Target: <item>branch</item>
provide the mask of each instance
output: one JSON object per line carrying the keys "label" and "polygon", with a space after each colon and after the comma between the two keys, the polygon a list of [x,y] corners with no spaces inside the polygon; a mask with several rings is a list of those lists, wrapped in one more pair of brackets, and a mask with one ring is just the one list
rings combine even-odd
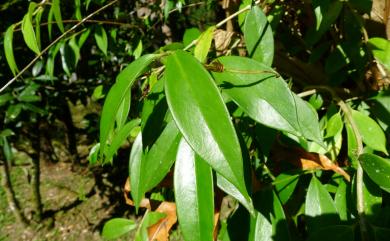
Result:
{"label": "branch", "polygon": [[94,12],[90,14],[61,35],[57,38],[51,43],[43,50],[28,64],[15,76],[10,80],[0,89],[0,93],[3,91],[15,81],[25,72],[53,46],[57,43],[67,35],[72,32],[78,27],[97,14],[114,4],[120,0],[113,0],[113,1],[105,5]]}

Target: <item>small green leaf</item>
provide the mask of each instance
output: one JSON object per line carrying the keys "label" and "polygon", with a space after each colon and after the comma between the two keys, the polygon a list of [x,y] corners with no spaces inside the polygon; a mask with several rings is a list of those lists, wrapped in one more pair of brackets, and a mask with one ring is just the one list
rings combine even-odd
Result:
{"label": "small green leaf", "polygon": [[311,234],[322,227],[337,224],[339,220],[338,214],[332,198],[326,189],[317,178],[313,176],[310,183],[307,193],[305,205],[305,214],[307,218],[308,227]]}
{"label": "small green leaf", "polygon": [[85,42],[88,38],[91,31],[90,28],[87,28],[80,36],[77,43],[79,48],[81,49]]}
{"label": "small green leaf", "polygon": [[52,8],[51,6],[54,16],[54,17],[56,21],[57,25],[62,33],[63,31],[64,33],[64,28],[62,20],[60,5],[60,0],[53,0],[52,4]]}
{"label": "small green leaf", "polygon": [[123,143],[130,134],[132,130],[140,124],[140,119],[136,119],[129,122],[122,127],[116,132],[114,137],[112,138],[112,142],[107,151],[105,159],[109,162]]}
{"label": "small green leaf", "polygon": [[94,145],[91,149],[88,156],[89,164],[92,165],[96,164],[98,160],[99,153],[100,147],[100,143],[98,143]]}
{"label": "small green leaf", "polygon": [[192,41],[196,40],[201,34],[200,30],[197,28],[188,28],[190,29],[186,29],[183,36],[183,44],[186,46],[192,43]]}
{"label": "small green leaf", "polygon": [[112,219],[111,219],[105,223],[103,228],[102,235],[105,239],[115,239],[133,230],[137,227],[137,224],[132,220],[127,219],[123,218],[114,218]]}
{"label": "small green leaf", "polygon": [[48,55],[46,62],[46,74],[50,76],[49,77],[53,78],[54,76],[55,59],[57,54],[60,49],[63,43],[59,42],[49,50]]}
{"label": "small green leaf", "polygon": [[280,200],[283,204],[287,202],[291,196],[294,191],[299,179],[299,174],[289,173],[286,172],[279,174],[273,182],[273,184],[278,195],[280,199]]}
{"label": "small green leaf", "polygon": [[13,50],[13,36],[14,26],[16,25],[10,25],[12,26],[8,27],[4,36],[4,49],[7,62],[14,76],[18,71],[19,71],[15,61]]}
{"label": "small green leaf", "polygon": [[101,116],[100,125],[100,130],[101,156],[105,151],[108,138],[110,132],[114,126],[116,116],[119,108],[123,100],[137,77],[143,73],[148,65],[156,59],[159,55],[149,54],[151,55],[145,55],[136,60],[127,66],[117,77],[116,83],[112,87],[107,95],[103,108]]}
{"label": "small green leaf", "polygon": [[197,155],[195,153],[183,138],[180,143],[177,155],[174,174],[174,182],[175,198],[180,229],[186,241],[213,241],[214,213],[214,207],[213,178],[212,171],[209,165]]}
{"label": "small green leaf", "polygon": [[341,225],[333,225],[335,226],[330,226],[322,228],[315,232],[311,235],[309,236],[308,241],[330,241],[328,240],[337,241],[354,241],[354,228],[353,226]]}
{"label": "small green leaf", "polygon": [[266,16],[258,6],[254,6],[251,10],[247,15],[245,21],[243,30],[246,46],[248,52],[248,56],[268,66],[272,66],[274,51],[274,42],[272,30]]}
{"label": "small green leaf", "polygon": [[134,241],[149,241],[147,228],[155,224],[160,220],[165,217],[166,217],[166,214],[158,212],[147,212],[144,217],[141,224],[140,225],[135,236]]}
{"label": "small green leaf", "polygon": [[0,95],[0,106],[2,106],[8,103],[9,101],[14,99],[13,95],[10,93],[6,93],[2,95]]}
{"label": "small green leaf", "polygon": [[361,136],[364,143],[368,146],[375,150],[381,151],[387,154],[388,154],[387,150],[386,149],[386,138],[384,133],[380,126],[372,119],[364,114],[358,111],[352,110],[352,117],[356,124]]}
{"label": "small green leaf", "polygon": [[14,105],[10,105],[7,110],[6,113],[6,122],[14,120],[18,117],[22,109],[23,105],[21,104],[18,104]]}
{"label": "small green leaf", "polygon": [[273,237],[273,232],[272,225],[269,220],[265,217],[259,212],[257,212],[256,219],[252,218],[251,221],[250,234],[249,241],[270,241],[274,240]]}
{"label": "small green leaf", "polygon": [[198,39],[194,52],[194,56],[202,63],[206,62],[208,53],[213,39],[213,35],[215,28],[215,26],[211,26],[213,27],[209,27],[205,32],[204,31]]}
{"label": "small green leaf", "polygon": [[211,167],[223,176],[239,190],[246,200],[250,200],[245,184],[243,172],[243,162],[241,150],[238,138],[228,112],[227,108],[224,104],[222,97],[211,77],[205,68],[192,56],[184,51],[178,50],[167,58],[165,77],[165,92],[169,108],[178,127],[186,140],[196,153],[212,166]]}
{"label": "small green leaf", "polygon": [[40,51],[37,40],[32,23],[32,13],[36,7],[36,3],[35,2],[31,2],[29,6],[29,10],[27,14],[23,17],[22,24],[21,28],[24,40],[27,46],[38,55],[40,53]]}
{"label": "small green leaf", "polygon": [[390,71],[390,41],[386,39],[377,37],[373,38],[369,38],[368,45],[376,59],[382,64]]}
{"label": "small green leaf", "polygon": [[374,182],[385,189],[389,190],[390,188],[390,161],[389,159],[385,159],[376,155],[367,153],[366,153],[359,156],[359,161],[361,164],[363,169]]}
{"label": "small green leaf", "polygon": [[82,19],[81,10],[81,0],[77,0],[73,1],[75,2],[75,16],[77,20],[81,20]]}
{"label": "small green leaf", "polygon": [[141,56],[143,49],[143,47],[142,40],[139,40],[139,41],[136,48],[133,53],[134,58],[137,59]]}
{"label": "small green leaf", "polygon": [[41,42],[40,33],[41,19],[44,9],[45,8],[40,7],[37,12],[35,16],[35,30],[37,42],[37,44],[39,48],[40,50],[41,48]]}
{"label": "small green leaf", "polygon": [[337,134],[342,131],[343,127],[343,122],[340,114],[339,112],[335,114],[328,120],[328,122],[326,128],[326,134],[324,138],[327,138],[335,136]]}
{"label": "small green leaf", "polygon": [[94,35],[98,47],[106,56],[107,54],[108,42],[107,35],[105,30],[101,25],[97,25]]}

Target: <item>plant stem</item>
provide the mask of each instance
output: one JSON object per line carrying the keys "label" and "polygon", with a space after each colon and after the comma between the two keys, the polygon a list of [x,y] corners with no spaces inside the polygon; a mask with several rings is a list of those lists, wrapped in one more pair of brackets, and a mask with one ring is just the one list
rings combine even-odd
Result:
{"label": "plant stem", "polygon": [[0,89],[0,93],[3,91],[15,81],[25,72],[39,59],[53,46],[57,43],[67,35],[72,32],[78,27],[97,14],[114,4],[120,0],[113,0],[113,1],[105,5],[94,12],[90,14],[66,31],[52,42],[44,49],[31,61],[15,76],[10,80]]}

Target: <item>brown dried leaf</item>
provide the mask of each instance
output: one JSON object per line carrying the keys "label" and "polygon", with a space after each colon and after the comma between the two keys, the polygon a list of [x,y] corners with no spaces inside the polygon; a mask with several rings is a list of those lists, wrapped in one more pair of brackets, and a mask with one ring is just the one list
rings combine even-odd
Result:
{"label": "brown dried leaf", "polygon": [[153,225],[148,228],[148,234],[149,240],[154,241],[168,241],[169,236],[169,232],[172,227],[177,221],[176,211],[176,207],[175,203],[171,202],[162,202],[159,206],[155,211],[158,212],[166,214],[166,217],[160,220],[160,221]]}
{"label": "brown dried leaf", "polygon": [[232,32],[225,31],[221,29],[218,29],[214,31],[214,37],[215,47],[217,51],[222,51],[226,50],[229,46],[231,42],[232,36],[235,34]]}

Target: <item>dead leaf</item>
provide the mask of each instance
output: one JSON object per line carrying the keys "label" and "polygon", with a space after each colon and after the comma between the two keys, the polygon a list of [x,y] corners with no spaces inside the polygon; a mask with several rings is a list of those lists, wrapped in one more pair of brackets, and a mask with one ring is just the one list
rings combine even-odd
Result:
{"label": "dead leaf", "polygon": [[217,29],[214,33],[214,37],[215,47],[217,51],[222,51],[226,50],[229,46],[231,42],[232,37],[234,34],[233,32],[229,32],[221,29]]}
{"label": "dead leaf", "polygon": [[285,160],[296,166],[301,168],[304,170],[315,170],[319,169],[326,170],[331,170],[341,175],[348,181],[350,181],[350,177],[348,173],[347,173],[335,163],[326,156],[321,154],[309,152],[301,148],[280,148],[275,156],[275,161],[280,161]]}
{"label": "dead leaf", "polygon": [[162,202],[159,206],[155,211],[158,212],[166,214],[166,217],[160,220],[160,221],[153,225],[148,228],[148,234],[149,240],[154,241],[168,241],[169,235],[170,230],[172,227],[177,221],[176,211],[176,207],[175,203],[171,202]]}
{"label": "dead leaf", "polygon": [[[131,179],[127,178],[124,188],[124,196],[126,204],[130,205],[131,206],[135,206],[135,205],[132,199],[131,200],[128,196],[131,190],[130,180]],[[145,198],[141,200],[140,207],[144,208],[148,208],[146,209],[151,210],[151,206],[152,206],[149,199]]]}

